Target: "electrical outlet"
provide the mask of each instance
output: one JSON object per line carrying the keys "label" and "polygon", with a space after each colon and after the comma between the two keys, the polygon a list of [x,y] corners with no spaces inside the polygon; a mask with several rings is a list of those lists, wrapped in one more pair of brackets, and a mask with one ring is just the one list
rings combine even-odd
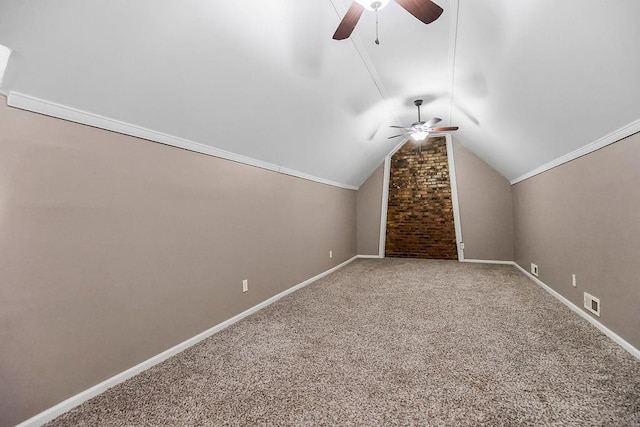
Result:
{"label": "electrical outlet", "polygon": [[331,249],[329,252],[329,257],[332,258],[333,258],[333,253]]}
{"label": "electrical outlet", "polygon": [[242,282],[242,291],[243,293],[248,291],[248,279],[244,279]]}
{"label": "electrical outlet", "polygon": [[574,274],[572,274],[572,285],[573,287],[577,287],[576,275]]}
{"label": "electrical outlet", "polygon": [[538,275],[538,266],[536,264],[532,263],[531,264],[531,274],[532,274],[537,277]]}
{"label": "electrical outlet", "polygon": [[601,307],[600,300],[597,298],[585,292],[584,293],[584,308],[586,309],[595,315],[599,317],[600,317],[600,311]]}

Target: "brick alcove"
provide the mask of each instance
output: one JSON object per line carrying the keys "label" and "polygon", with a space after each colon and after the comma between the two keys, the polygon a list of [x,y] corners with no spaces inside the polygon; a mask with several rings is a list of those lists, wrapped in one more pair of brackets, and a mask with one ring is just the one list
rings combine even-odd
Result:
{"label": "brick alcove", "polygon": [[391,157],[389,188],[385,256],[390,257],[423,258],[432,259],[458,259],[446,141],[445,137],[429,138],[422,145],[422,149],[414,141],[409,141]]}

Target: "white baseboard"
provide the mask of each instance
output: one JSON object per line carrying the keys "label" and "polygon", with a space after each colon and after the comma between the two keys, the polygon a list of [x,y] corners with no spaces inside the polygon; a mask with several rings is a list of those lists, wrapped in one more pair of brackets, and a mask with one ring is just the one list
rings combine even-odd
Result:
{"label": "white baseboard", "polygon": [[332,268],[286,290],[207,330],[161,353],[82,392],[77,394],[54,406],[36,415],[17,425],[16,427],[25,427],[40,426],[67,412],[75,407],[138,374],[185,350],[190,347],[278,300],[287,295],[320,279],[354,261],[359,256],[355,256]]}
{"label": "white baseboard", "polygon": [[514,261],[486,260],[470,259],[466,259],[462,262],[476,263],[513,265],[528,277],[550,294],[573,311],[588,321],[615,342],[635,357],[640,360],[640,351],[628,342],[609,329],[582,309],[574,304],[566,298],[524,269]]}
{"label": "white baseboard", "polygon": [[[318,280],[339,269],[359,258],[370,259],[379,259],[384,258],[376,255],[357,255],[334,267],[280,293],[209,329],[143,362],[94,386],[40,413],[17,425],[16,427],[25,427],[40,426],[52,420],[88,400],[167,359],[177,354],[276,301],[289,294]],[[513,261],[473,260],[465,260],[465,262],[495,264],[506,264],[514,266],[553,296],[572,310],[591,323],[605,334],[635,357],[640,360],[640,351],[579,308],[571,302],[525,270]]]}
{"label": "white baseboard", "polygon": [[612,331],[579,307],[574,304],[566,298],[514,262],[513,265],[528,277],[545,290],[569,308],[591,323],[602,332],[611,339],[627,351],[637,359],[640,360],[640,351],[632,345]]}
{"label": "white baseboard", "polygon": [[469,259],[465,259],[461,262],[473,263],[492,264],[510,265],[514,265],[514,261],[493,260],[489,260]]}

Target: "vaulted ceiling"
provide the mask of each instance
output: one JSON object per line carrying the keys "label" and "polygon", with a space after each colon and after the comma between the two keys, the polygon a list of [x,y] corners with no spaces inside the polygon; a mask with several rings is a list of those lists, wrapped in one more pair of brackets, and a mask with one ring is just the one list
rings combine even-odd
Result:
{"label": "vaulted ceiling", "polygon": [[380,46],[375,44],[375,14],[366,11],[350,40],[336,41],[331,38],[350,0],[245,0],[241,1],[163,0],[3,0],[0,4],[0,44],[13,49],[1,88],[4,93],[20,93],[216,148],[345,185],[359,186],[400,141],[386,139],[394,133],[388,125],[408,125],[417,119],[413,99],[424,98],[423,117],[443,117],[443,124],[459,125],[458,139],[507,178],[515,179],[552,160],[588,144],[640,118],[640,3],[636,0],[587,1],[435,0],[446,12],[431,25],[422,24],[393,1],[379,13]]}

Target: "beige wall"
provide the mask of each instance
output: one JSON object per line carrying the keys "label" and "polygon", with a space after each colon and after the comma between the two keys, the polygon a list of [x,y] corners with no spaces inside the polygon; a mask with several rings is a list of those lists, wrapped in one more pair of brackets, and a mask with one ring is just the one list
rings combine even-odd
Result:
{"label": "beige wall", "polygon": [[384,164],[383,162],[360,187],[357,193],[357,240],[358,254],[363,255],[379,255],[380,228],[381,222],[381,210],[383,193],[384,175]]}
{"label": "beige wall", "polygon": [[456,172],[462,239],[465,245],[464,252],[465,259],[495,260],[513,261],[513,227],[511,186],[508,180],[454,139],[453,147]]}
{"label": "beige wall", "polygon": [[[579,307],[583,307],[583,292],[588,292],[601,300],[600,322],[636,347],[640,349],[640,288],[638,260],[640,251],[640,133],[521,182],[513,186],[515,229],[515,261],[529,272],[531,262],[538,264],[540,279]],[[577,275],[577,288],[571,286],[571,274]]]}
{"label": "beige wall", "polygon": [[[0,381],[0,425],[12,425],[165,350],[279,293],[356,255],[356,192],[321,184],[183,150],[6,107],[4,98],[0,98]],[[250,292],[241,293],[241,280],[249,279]]]}

